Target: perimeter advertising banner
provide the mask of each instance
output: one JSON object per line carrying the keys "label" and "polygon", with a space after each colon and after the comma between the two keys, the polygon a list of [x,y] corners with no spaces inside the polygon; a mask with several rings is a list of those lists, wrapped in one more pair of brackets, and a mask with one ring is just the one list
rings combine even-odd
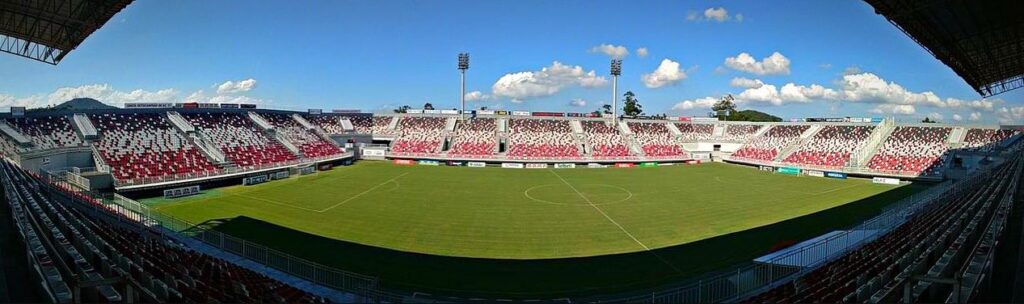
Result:
{"label": "perimeter advertising banner", "polygon": [[530,116],[530,112],[522,111],[513,111],[512,110],[511,115],[516,116]]}
{"label": "perimeter advertising banner", "polygon": [[778,173],[792,175],[797,175],[802,171],[798,168],[790,167],[779,167],[777,170]]}
{"label": "perimeter advertising banner", "polygon": [[899,185],[900,181],[899,179],[893,178],[878,177],[874,177],[872,180],[873,183],[881,184],[898,185]]}
{"label": "perimeter advertising banner", "polygon": [[457,110],[441,110],[441,114],[459,114],[459,111]]}
{"label": "perimeter advertising banner", "polygon": [[805,171],[805,172],[808,176],[819,177],[825,177],[825,176],[824,172],[820,171],[810,170]]}
{"label": "perimeter advertising banner", "polygon": [[462,166],[465,164],[461,161],[448,161],[446,164],[449,166]]}
{"label": "perimeter advertising banner", "polygon": [[590,163],[586,166],[589,168],[606,168],[607,166],[603,164],[597,163]]}
{"label": "perimeter advertising banner", "polygon": [[417,163],[420,165],[434,166],[438,166],[441,164],[437,161],[431,160],[421,160]]}
{"label": "perimeter advertising banner", "polygon": [[558,164],[554,164],[554,168],[561,169],[571,168],[575,168],[576,166],[576,164],[572,163],[556,163]]}
{"label": "perimeter advertising banner", "polygon": [[11,107],[10,109],[12,116],[16,117],[20,117],[25,115],[26,109],[26,107]]}
{"label": "perimeter advertising banner", "polygon": [[321,115],[323,112],[323,110],[321,109],[308,109],[308,114],[313,115]]}
{"label": "perimeter advertising banner", "polygon": [[532,112],[532,116],[549,117],[564,117],[565,115],[564,113],[556,112]]}
{"label": "perimeter advertising banner", "polygon": [[764,171],[774,171],[774,168],[770,166],[759,166],[759,170]]}
{"label": "perimeter advertising banner", "polygon": [[654,162],[644,162],[639,164],[639,167],[657,167],[658,165],[658,163]]}
{"label": "perimeter advertising banner", "polygon": [[827,172],[826,171],[825,176],[830,178],[845,179],[848,177],[846,173],[838,172]]}
{"label": "perimeter advertising banner", "polygon": [[699,160],[687,160],[682,163],[690,165],[700,164],[702,162]]}
{"label": "perimeter advertising banner", "polygon": [[632,163],[616,163],[615,166],[617,168],[630,168],[634,167],[634,164]]}
{"label": "perimeter advertising banner", "polygon": [[482,162],[467,162],[467,166],[469,167],[478,168],[482,168],[486,167],[486,163]]}
{"label": "perimeter advertising banner", "polygon": [[393,163],[397,165],[413,165],[416,163],[412,160],[406,159],[396,159],[392,161],[394,162]]}
{"label": "perimeter advertising banner", "polygon": [[503,168],[511,168],[520,169],[524,168],[524,164],[520,163],[502,163],[501,166]]}
{"label": "perimeter advertising banner", "polygon": [[544,163],[529,163],[524,166],[528,169],[544,169],[548,168],[548,164]]}
{"label": "perimeter advertising banner", "polygon": [[494,110],[494,115],[509,115],[509,112],[504,110],[496,110],[495,112]]}
{"label": "perimeter advertising banner", "polygon": [[491,110],[479,110],[477,113],[481,115],[494,115],[495,113],[495,111]]}

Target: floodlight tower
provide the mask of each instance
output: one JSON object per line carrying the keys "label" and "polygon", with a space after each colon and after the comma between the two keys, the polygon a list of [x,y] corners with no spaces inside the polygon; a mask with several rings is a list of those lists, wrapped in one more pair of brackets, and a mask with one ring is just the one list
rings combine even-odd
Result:
{"label": "floodlight tower", "polygon": [[469,53],[460,53],[458,56],[458,69],[460,70],[461,78],[461,83],[460,98],[462,109],[460,113],[460,119],[465,121],[465,115],[466,111],[465,104],[465,87],[466,71],[469,67]]}
{"label": "floodlight tower", "polygon": [[612,116],[613,123],[617,124],[617,116],[618,111],[617,102],[617,80],[621,73],[622,59],[611,59],[610,73],[613,79],[612,88],[612,100],[613,118]]}

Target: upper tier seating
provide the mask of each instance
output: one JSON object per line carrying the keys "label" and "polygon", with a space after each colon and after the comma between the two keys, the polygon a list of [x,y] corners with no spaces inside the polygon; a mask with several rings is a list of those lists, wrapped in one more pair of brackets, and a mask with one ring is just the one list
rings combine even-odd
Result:
{"label": "upper tier seating", "polygon": [[296,156],[275,140],[264,135],[261,129],[257,126],[247,117],[241,114],[233,113],[190,113],[183,115],[189,122],[218,146],[228,160],[243,168],[251,168],[278,163],[296,160]]}
{"label": "upper tier seating", "polygon": [[89,115],[100,132],[101,140],[95,145],[103,159],[111,168],[114,177],[120,180],[128,180],[144,178],[161,178],[173,176],[190,176],[196,174],[212,174],[220,171],[209,160],[167,121],[163,114],[136,113],[126,114],[108,114]]}
{"label": "upper tier seating", "polygon": [[482,118],[478,117],[463,121],[461,121],[457,124],[456,129],[452,136],[451,145],[448,154],[454,156],[483,157],[491,157],[496,154],[497,140],[496,134],[497,126],[496,120],[492,118]]}
{"label": "upper tier seating", "polygon": [[725,141],[736,141],[743,142],[747,140],[754,135],[754,134],[763,127],[760,125],[749,125],[731,124],[727,124],[726,127],[726,131],[722,135],[721,139]]}
{"label": "upper tier seating", "polygon": [[581,124],[586,135],[591,148],[591,156],[597,159],[616,159],[629,158],[631,154],[624,138],[619,134],[618,130],[604,121],[586,120],[582,120]]}
{"label": "upper tier seating", "polygon": [[[4,185],[15,224],[31,249],[30,253],[46,275],[43,279],[60,300],[79,302],[120,302],[125,303],[154,301],[180,303],[236,303],[241,302],[312,303],[325,302],[322,299],[253,271],[223,260],[195,251],[166,237],[153,233],[140,224],[133,224],[97,201],[64,188],[53,190],[40,186],[38,181],[11,165],[4,164]],[[93,280],[126,276],[134,280],[156,298],[142,299],[139,292],[129,293],[119,284],[83,288],[76,300],[67,285],[72,275]],[[61,191],[80,202],[65,203],[66,199],[55,200],[39,191]],[[116,225],[106,221],[121,218]],[[77,205],[86,206],[76,210]]]}
{"label": "upper tier seating", "polygon": [[640,144],[646,157],[659,158],[680,157],[684,155],[683,149],[676,141],[673,135],[664,122],[628,122],[629,129],[635,134],[636,141]]}
{"label": "upper tier seating", "polygon": [[1002,142],[1020,132],[1016,130],[1004,129],[997,130],[995,129],[970,129],[965,136],[963,143],[963,148],[968,151],[991,152],[1002,144]]}
{"label": "upper tier seating", "polygon": [[952,129],[948,127],[920,127],[898,126],[882,145],[868,163],[868,168],[892,173],[922,175],[937,175],[941,173],[941,167],[945,164],[944,155],[949,148],[947,141]]}
{"label": "upper tier seating", "polygon": [[373,131],[374,122],[374,118],[370,116],[350,116],[349,119],[352,124],[354,129],[356,133],[363,134],[371,134]]}
{"label": "upper tier seating", "polygon": [[47,116],[43,117],[21,118],[7,118],[6,121],[9,125],[31,139],[35,149],[42,150],[58,148],[79,146],[84,144],[83,140],[77,135],[66,116]]}
{"label": "upper tier seating", "polygon": [[297,122],[294,118],[289,115],[281,114],[260,114],[274,126],[276,131],[283,135],[285,139],[297,147],[305,157],[311,158],[335,155],[339,154],[343,152],[338,146],[325,140],[316,134],[308,130]]}
{"label": "upper tier seating", "polygon": [[518,118],[520,119],[509,119],[509,132],[507,157],[511,159],[568,159],[579,158],[581,154],[570,124],[568,120],[536,119]]}
{"label": "upper tier seating", "polygon": [[675,123],[675,127],[683,134],[679,137],[681,142],[694,142],[707,141],[712,138],[715,125],[711,124],[683,123]]}
{"label": "upper tier seating", "polygon": [[784,163],[822,167],[843,167],[847,165],[852,152],[863,145],[874,130],[874,126],[836,126],[830,125],[824,127],[813,137],[784,159]]}
{"label": "upper tier seating", "polygon": [[445,126],[447,118],[439,117],[425,117],[405,116],[400,118],[398,127],[400,133],[399,137],[395,139],[391,146],[391,152],[399,154],[434,154],[439,153],[446,133]]}
{"label": "upper tier seating", "polygon": [[750,140],[732,155],[732,157],[764,161],[773,161],[784,148],[798,140],[800,135],[811,127],[808,125],[776,125],[761,135]]}
{"label": "upper tier seating", "polygon": [[329,134],[345,134],[344,129],[340,123],[339,116],[331,115],[309,115],[303,117],[312,124],[320,128],[325,132]]}

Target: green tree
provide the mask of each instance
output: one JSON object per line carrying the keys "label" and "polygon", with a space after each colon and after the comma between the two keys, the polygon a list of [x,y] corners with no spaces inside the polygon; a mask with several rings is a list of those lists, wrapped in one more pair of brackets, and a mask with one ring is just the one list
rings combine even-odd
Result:
{"label": "green tree", "polygon": [[603,113],[604,114],[612,114],[612,106],[609,104],[604,104],[601,109],[600,111],[594,111],[597,112],[599,114]]}
{"label": "green tree", "polygon": [[736,107],[733,96],[729,94],[720,99],[720,100],[713,105],[712,109],[715,113],[715,116],[721,119],[727,118],[729,114],[736,112]]}
{"label": "green tree", "polygon": [[928,117],[925,117],[922,121],[922,123],[937,123],[937,121],[932,119]]}
{"label": "green tree", "polygon": [[428,102],[424,104],[423,109],[426,110],[434,110],[434,106],[429,102]]}
{"label": "green tree", "polygon": [[639,102],[634,93],[628,90],[624,95],[623,110],[623,115],[628,116],[638,116],[643,114],[642,106]]}
{"label": "green tree", "polygon": [[411,107],[407,105],[403,105],[399,107],[394,109],[394,113],[407,113],[410,108],[411,110]]}

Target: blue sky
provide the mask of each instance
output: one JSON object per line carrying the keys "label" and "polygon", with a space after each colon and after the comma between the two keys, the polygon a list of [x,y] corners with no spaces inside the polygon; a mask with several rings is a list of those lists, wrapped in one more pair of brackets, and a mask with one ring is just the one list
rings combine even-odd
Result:
{"label": "blue sky", "polygon": [[624,72],[619,81],[620,93],[630,89],[637,94],[647,112],[703,116],[710,101],[731,93],[739,99],[741,108],[753,108],[789,118],[815,116],[895,116],[908,121],[930,115],[947,122],[1018,123],[1024,118],[1023,89],[983,100],[964,81],[861,1],[745,1],[342,1],[289,2],[183,1],[138,1],[127,7],[55,67],[9,55],[0,56],[0,106],[49,104],[71,97],[95,97],[112,104],[135,101],[249,101],[277,108],[355,108],[372,111],[405,104],[417,107],[428,101],[443,108],[457,107],[459,91],[456,53],[472,53],[466,91],[475,92],[469,105],[516,110],[589,112],[608,102],[611,94],[608,72],[609,56],[623,57]]}

